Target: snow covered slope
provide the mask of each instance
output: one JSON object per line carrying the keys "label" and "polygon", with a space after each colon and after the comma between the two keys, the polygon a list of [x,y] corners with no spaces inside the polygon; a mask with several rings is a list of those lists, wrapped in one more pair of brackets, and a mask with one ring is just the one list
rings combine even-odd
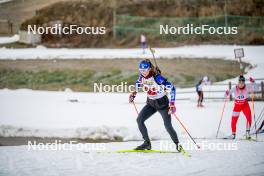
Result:
{"label": "snow covered slope", "polygon": [[[0,90],[0,105],[1,109],[0,114],[0,136],[27,136],[50,137],[67,137],[107,139],[112,139],[115,137],[121,137],[127,140],[136,140],[141,139],[137,129],[136,118],[136,113],[132,105],[127,103],[128,94],[106,93],[85,93],[63,92],[33,91],[31,90]],[[177,109],[177,113],[182,120],[190,130],[195,137],[205,137],[210,138],[215,136],[216,131],[219,120],[223,102],[206,102],[206,108],[200,109],[196,108],[196,102],[182,101],[176,102]],[[162,119],[157,112],[154,116],[147,121],[147,126],[149,126],[151,137],[157,139],[167,138],[168,136],[163,125]],[[233,105],[233,102],[228,102],[224,117],[221,131],[222,135],[230,135],[230,124]],[[139,94],[136,99],[138,109],[140,109],[144,106],[145,98],[145,94]],[[241,117],[238,124],[239,134],[242,135],[245,131],[245,118]],[[255,107],[257,116],[259,114],[264,104],[263,102],[256,102]],[[182,133],[182,135],[186,135],[180,126],[173,119],[173,124],[177,127],[177,131]],[[68,100],[78,100],[78,102],[72,102]]]}
{"label": "snow covered slope", "polygon": [[[140,139],[135,120],[136,114],[132,106],[127,103],[128,94],[79,93],[69,92],[54,92],[42,91],[20,90],[0,90],[0,105],[2,109],[0,112],[0,136],[45,136],[91,138],[108,138],[121,137],[126,140]],[[0,57],[9,59],[18,58],[24,59],[31,58],[69,58],[73,57],[82,58],[94,58],[92,57],[105,58],[150,57],[150,53],[144,55],[140,54],[139,49],[48,49],[39,47],[35,49],[0,49]],[[192,102],[176,101],[177,108],[177,112],[195,137],[214,137],[219,120],[223,102],[208,102],[205,109],[196,109],[195,104],[196,94],[178,94],[177,98],[190,97]],[[202,58],[202,57],[232,59],[233,57],[233,49],[242,46],[223,46],[206,45],[202,46],[190,46],[175,48],[161,48],[155,50],[158,57],[172,57],[176,56]],[[252,76],[256,78],[264,78],[264,61],[262,58],[264,54],[264,46],[243,46],[245,53],[245,60],[257,66],[245,76]],[[161,139],[168,136],[162,126],[161,117],[157,114],[148,122],[153,139]],[[228,135],[230,132],[230,122],[232,107],[232,102],[229,102],[226,109],[221,131],[222,135]],[[137,105],[140,110],[144,104],[146,96],[142,94],[136,98]],[[245,130],[244,119],[245,118],[241,117],[239,127],[241,135]],[[263,106],[263,102],[256,102],[256,114],[259,114]],[[189,90],[194,88],[176,90],[179,92]],[[212,90],[217,89],[211,86],[206,88]],[[222,91],[226,90],[227,86],[223,86]],[[204,96],[213,96],[211,92],[210,94]],[[75,103],[70,100],[78,100]],[[218,96],[223,96],[221,92]]]}
{"label": "snow covered slope", "polygon": [[[264,175],[263,135],[259,135],[259,142],[240,140],[231,141],[218,139],[214,139],[223,105],[223,101],[209,101],[205,103],[206,107],[197,109],[193,98],[191,101],[176,101],[177,114],[189,131],[196,139],[199,144],[206,142],[211,146],[219,145],[236,146],[236,150],[214,150],[204,147],[200,150],[190,150],[191,158],[187,158],[180,154],[126,154],[96,153],[92,149],[92,153],[85,153],[86,150],[28,150],[28,146],[0,147],[0,171],[0,175],[79,175],[112,176],[121,175],[134,176],[151,175],[155,176],[164,175],[168,176],[187,175]],[[116,137],[121,137],[128,142],[103,143],[104,151],[110,151],[135,148],[141,141],[129,141],[141,139],[136,124],[136,113],[132,105],[127,103],[129,94],[120,94],[61,92],[22,90],[12,90],[2,89],[0,93],[0,136],[24,136],[90,138],[97,139],[112,139]],[[10,59],[23,58],[55,58],[67,58],[76,57],[81,58],[98,57],[113,58],[118,56],[123,57],[135,57],[142,56],[137,49],[115,50],[93,50],[86,49],[82,50],[54,49],[0,49],[0,57]],[[157,49],[158,56],[170,57],[175,56],[210,57],[208,58],[219,57],[229,59],[233,58],[233,46],[194,46],[188,47],[165,49]],[[171,143],[163,125],[162,119],[159,114],[156,114],[145,123],[149,129],[150,137],[157,140],[152,143],[154,149],[162,149],[160,143]],[[249,72],[247,76],[259,78],[264,76],[263,46],[245,46],[246,60],[258,66]],[[223,119],[219,137],[231,134],[230,125],[233,102],[228,102]],[[174,118],[173,125],[178,133],[182,144],[192,143],[187,135]],[[245,117],[241,115],[238,124],[238,138],[242,138],[245,131]],[[146,96],[140,93],[136,99],[136,105],[140,110],[144,105]],[[255,102],[256,116],[264,106],[264,102]],[[173,145],[169,145],[171,150],[175,150]],[[97,143],[89,145],[100,145]]]}
{"label": "snow covered slope", "polygon": [[[68,49],[64,48],[58,49],[50,48],[46,48],[42,46],[38,46],[37,48],[15,49],[0,48],[0,59],[74,59],[72,58],[81,59],[97,59],[132,58],[152,58],[150,51],[143,55],[141,49],[81,49]],[[242,58],[243,61],[249,62],[253,65],[257,67],[249,72],[249,74],[259,77],[264,78],[264,62],[263,58],[264,52],[264,46],[249,46],[227,45],[198,45],[194,46],[186,46],[174,48],[155,48],[155,54],[158,59],[167,58],[181,57],[196,58],[216,58],[229,59],[234,60],[234,48],[244,48],[245,58]]]}

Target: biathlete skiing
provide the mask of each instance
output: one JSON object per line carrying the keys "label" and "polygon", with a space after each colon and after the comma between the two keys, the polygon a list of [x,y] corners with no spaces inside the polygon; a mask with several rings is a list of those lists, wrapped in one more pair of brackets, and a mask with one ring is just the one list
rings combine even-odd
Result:
{"label": "biathlete skiing", "polygon": [[230,95],[234,97],[234,106],[233,110],[231,123],[232,135],[227,138],[234,139],[236,138],[236,125],[241,111],[242,111],[246,118],[246,139],[251,139],[250,132],[250,130],[252,122],[252,118],[251,111],[248,101],[248,95],[250,92],[258,90],[257,84],[255,83],[254,79],[250,77],[250,81],[251,83],[250,85],[246,85],[245,82],[245,77],[242,75],[240,75],[238,80],[238,84],[233,88],[231,90],[227,90],[226,92],[226,96],[230,96]]}
{"label": "biathlete skiing", "polygon": [[[141,89],[145,92],[147,92],[147,99],[146,104],[143,108],[138,115],[137,120],[138,128],[141,133],[144,140],[143,144],[136,147],[135,150],[151,150],[151,143],[146,126],[145,126],[144,122],[154,114],[154,113],[159,112],[163,119],[164,125],[171,138],[175,144],[178,151],[181,151],[182,147],[179,143],[179,140],[177,134],[172,125],[171,120],[171,114],[176,113],[175,100],[176,90],[172,83],[170,82],[160,74],[160,70],[152,64],[150,60],[147,59],[140,62],[139,66],[139,70],[140,74],[138,79],[136,82],[136,90],[130,94],[129,98],[129,102],[132,103],[136,96],[137,92]],[[166,96],[168,91],[170,94],[170,99]]]}
{"label": "biathlete skiing", "polygon": [[196,91],[198,95],[197,107],[204,107],[203,103],[202,105],[204,97],[203,90],[203,86],[209,84],[210,84],[209,80],[207,76],[205,76],[200,80],[199,81],[196,85],[195,88],[196,86]]}
{"label": "biathlete skiing", "polygon": [[145,53],[145,51],[147,47],[147,41],[146,36],[142,33],[140,36],[140,42],[143,53],[144,55]]}

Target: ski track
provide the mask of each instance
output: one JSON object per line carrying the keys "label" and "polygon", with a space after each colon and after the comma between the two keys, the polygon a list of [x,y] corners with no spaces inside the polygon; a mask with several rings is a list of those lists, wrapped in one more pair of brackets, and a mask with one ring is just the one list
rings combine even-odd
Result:
{"label": "ski track", "polygon": [[[248,142],[250,141],[234,141],[238,143],[238,150],[234,151],[212,151],[208,150],[202,151],[189,151],[192,156],[191,158],[184,157],[182,154],[160,154],[146,153],[142,154],[130,153],[117,154],[101,153],[93,153],[89,154],[79,150],[69,151],[28,151],[26,146],[4,147],[0,147],[0,159],[5,162],[0,165],[0,172],[4,175],[78,175],[93,175],[97,176],[110,175],[132,175],[139,176],[143,174],[156,176],[161,175],[166,175],[170,176],[177,175],[257,175],[263,175],[264,157],[263,152],[257,152],[262,150],[263,144]],[[120,143],[106,143],[106,150],[116,150],[122,148],[131,148],[140,143],[138,142],[124,142]],[[158,140],[152,143],[154,147],[158,147]],[[211,142],[217,143],[222,140],[215,140]],[[232,141],[223,141],[226,143],[230,143]]]}

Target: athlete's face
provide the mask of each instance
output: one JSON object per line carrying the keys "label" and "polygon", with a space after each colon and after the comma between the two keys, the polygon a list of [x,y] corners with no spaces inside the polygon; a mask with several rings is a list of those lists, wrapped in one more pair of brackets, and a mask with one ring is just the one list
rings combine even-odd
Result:
{"label": "athlete's face", "polygon": [[244,81],[243,81],[239,81],[238,86],[238,87],[242,89],[243,87],[244,89],[245,83]]}
{"label": "athlete's face", "polygon": [[147,77],[148,76],[150,72],[150,68],[148,69],[144,69],[140,70],[141,74],[145,77]]}

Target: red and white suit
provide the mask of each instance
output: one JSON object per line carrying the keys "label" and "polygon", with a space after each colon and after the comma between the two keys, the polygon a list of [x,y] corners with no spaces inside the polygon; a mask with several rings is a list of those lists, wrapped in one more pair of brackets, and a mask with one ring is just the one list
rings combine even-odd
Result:
{"label": "red and white suit", "polygon": [[229,94],[232,94],[234,98],[234,106],[233,110],[231,123],[232,133],[235,134],[236,132],[236,126],[241,110],[245,116],[247,121],[246,125],[246,129],[249,131],[252,123],[252,119],[251,110],[248,101],[248,94],[253,91],[255,91],[258,89],[256,84],[251,84],[253,85],[248,85],[241,89],[237,86],[235,88],[231,89]]}

